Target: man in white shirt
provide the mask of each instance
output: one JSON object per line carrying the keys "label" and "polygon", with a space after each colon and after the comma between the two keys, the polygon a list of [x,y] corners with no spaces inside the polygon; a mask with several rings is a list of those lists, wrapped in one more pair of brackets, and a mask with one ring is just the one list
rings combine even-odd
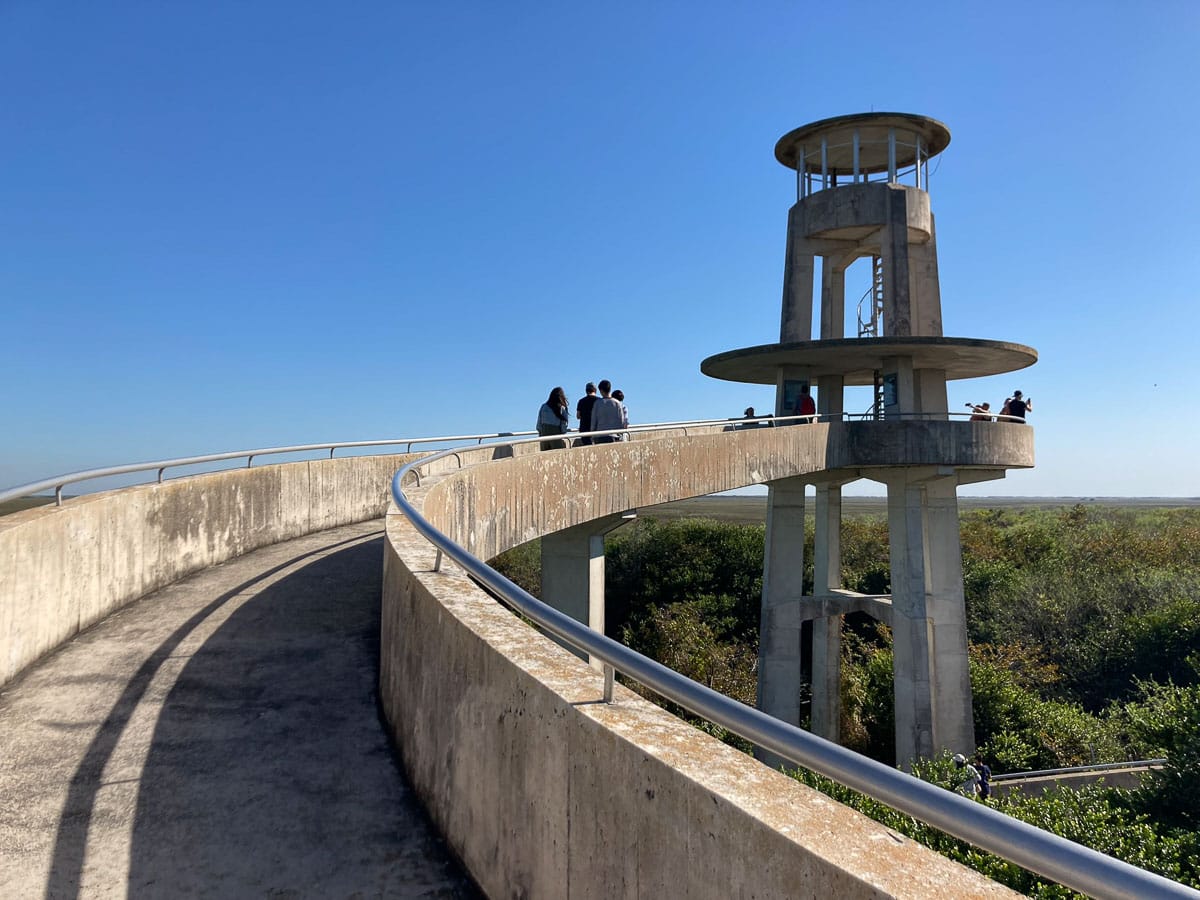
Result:
{"label": "man in white shirt", "polygon": [[[622,406],[619,402],[611,397],[611,383],[606,379],[600,381],[597,386],[601,396],[596,401],[592,407],[591,416],[591,430],[596,431],[625,428]],[[594,437],[592,442],[596,444],[615,442],[620,441],[620,435],[613,434]]]}

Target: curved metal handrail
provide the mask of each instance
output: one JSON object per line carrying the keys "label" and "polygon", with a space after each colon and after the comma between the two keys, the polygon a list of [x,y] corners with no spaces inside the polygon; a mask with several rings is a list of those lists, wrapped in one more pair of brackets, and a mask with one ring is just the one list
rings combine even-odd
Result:
{"label": "curved metal handrail", "polygon": [[0,491],[0,502],[27,496],[51,489],[55,490],[56,505],[62,504],[62,488],[69,484],[106,477],[143,471],[157,470],[157,482],[162,483],[165,469],[247,457],[248,468],[256,456],[329,450],[331,459],[337,449],[347,449],[405,445],[408,453],[415,444],[474,440],[481,444],[485,441],[514,437],[535,433],[528,431],[418,438],[411,438],[312,444],[233,451],[197,456],[128,464],[72,472],[39,481],[16,486]]}
{"label": "curved metal handrail", "polygon": [[[326,443],[233,451],[197,456],[128,464],[71,472],[34,482],[19,485],[0,491],[0,503],[54,489],[56,506],[62,506],[62,490],[66,485],[100,478],[151,470],[157,470],[157,482],[161,483],[166,469],[246,457],[248,468],[256,456],[328,450],[332,459],[336,450],[405,445],[407,453],[417,444],[474,441],[480,443],[533,435],[533,430],[481,434]],[[558,437],[575,441],[581,436],[681,429],[686,437],[688,427],[745,424],[754,423],[764,426],[780,423],[793,424],[804,421],[875,420],[867,414],[842,413],[795,416],[763,416],[748,418],[704,419],[634,425],[606,432],[572,432]],[[969,414],[951,412],[943,413],[902,414],[885,420],[967,418]],[[1024,420],[996,415],[996,419]]]}
{"label": "curved metal handrail", "polygon": [[[545,604],[471,554],[426,520],[404,495],[402,481],[410,471],[437,461],[451,451],[442,451],[408,464],[397,471],[392,480],[392,497],[414,528],[476,581],[554,636],[690,711],[795,764],[810,769],[1033,872],[1095,897],[1129,900],[1153,898],[1200,898],[1200,892],[1005,815],[987,806],[856,753],[718,693],[634,651]],[[503,442],[510,445],[532,442],[520,440]]]}
{"label": "curved metal handrail", "polygon": [[[50,478],[11,487],[0,492],[0,503],[54,489],[56,505],[62,505],[62,488],[69,484],[101,478],[144,471],[157,470],[157,481],[161,484],[165,469],[247,457],[247,466],[251,465],[255,456],[329,450],[331,459],[337,449],[347,449],[405,445],[407,453],[417,444],[474,441],[478,443],[534,435],[534,431],[510,431],[494,433],[311,444],[249,450],[230,451],[213,454],[128,464],[69,472]],[[691,420],[677,423],[666,423],[631,426],[620,431],[633,431],[715,423],[722,420]],[[569,433],[576,439],[580,433]],[[597,434],[621,432],[593,432]]]}

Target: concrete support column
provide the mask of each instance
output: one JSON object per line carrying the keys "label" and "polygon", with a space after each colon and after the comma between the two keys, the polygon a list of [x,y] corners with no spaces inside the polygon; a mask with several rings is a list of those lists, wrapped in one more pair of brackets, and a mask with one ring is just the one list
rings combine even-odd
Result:
{"label": "concrete support column", "polygon": [[935,233],[931,235],[930,239],[923,244],[909,244],[909,255],[911,319],[915,334],[941,336],[943,332]]}
{"label": "concrete support column", "polygon": [[840,254],[836,257],[824,256],[822,262],[822,287],[820,313],[820,339],[833,339],[845,337],[845,269],[853,259],[852,255]]}
{"label": "concrete support column", "polygon": [[927,606],[926,587],[926,547],[922,495],[919,477],[909,470],[889,474],[887,482],[893,619],[894,684],[897,762],[907,768],[915,757],[932,756],[935,750],[932,695],[933,626]]}
{"label": "concrete support column", "polygon": [[970,754],[975,749],[963,591],[955,471],[948,467],[907,469],[887,476],[892,598],[897,762],[907,767],[916,756],[929,757],[943,749]]}
{"label": "concrete support column", "polygon": [[[798,725],[800,720],[801,680],[801,632],[800,605],[802,601],[804,549],[805,482],[798,477],[772,482],[769,486],[761,614],[757,704],[759,709],[785,722]],[[783,762],[758,750],[757,757],[773,766]]]}
{"label": "concrete support column", "polygon": [[[843,616],[838,615],[814,620],[812,626],[812,685],[811,730],[817,735],[836,742],[840,739],[841,695],[840,651]],[[813,595],[820,595],[841,587],[840,531],[842,500],[841,484],[819,484],[816,488],[814,547],[814,576]]]}
{"label": "concrete support column", "polygon": [[617,515],[599,519],[544,536],[541,541],[542,557],[542,601],[602,634],[605,627],[605,597],[604,536],[610,531],[633,519],[632,515]]}
{"label": "concrete support column", "polygon": [[921,369],[913,372],[915,411],[924,414],[928,418],[945,419],[948,411],[948,400],[945,370]]}
{"label": "concrete support column", "polygon": [[881,259],[883,267],[883,309],[884,336],[909,336],[914,334],[913,328],[909,261],[910,251],[908,224],[907,195],[903,189],[890,189],[888,193],[886,216],[881,243]]}
{"label": "concrete support column", "polygon": [[957,479],[952,473],[928,480],[925,484],[928,588],[928,610],[933,626],[932,646],[934,665],[934,747],[970,755],[975,750],[975,743],[961,557],[961,542],[956,491]]}
{"label": "concrete support column", "polygon": [[798,204],[790,210],[784,272],[780,338],[781,342],[811,340],[815,268],[815,256],[802,239],[803,229],[801,224],[802,218]]}
{"label": "concrete support column", "polygon": [[911,357],[885,357],[882,361],[882,372],[885,384],[884,389],[884,418],[897,417],[917,411],[916,382]]}

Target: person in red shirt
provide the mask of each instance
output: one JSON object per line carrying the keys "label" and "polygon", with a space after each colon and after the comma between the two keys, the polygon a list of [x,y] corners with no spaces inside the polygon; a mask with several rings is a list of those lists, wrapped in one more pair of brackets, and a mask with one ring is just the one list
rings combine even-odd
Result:
{"label": "person in red shirt", "polygon": [[802,388],[795,405],[794,414],[801,416],[810,416],[814,417],[802,421],[800,424],[806,424],[815,422],[816,407],[815,402],[810,393],[809,387],[807,385]]}

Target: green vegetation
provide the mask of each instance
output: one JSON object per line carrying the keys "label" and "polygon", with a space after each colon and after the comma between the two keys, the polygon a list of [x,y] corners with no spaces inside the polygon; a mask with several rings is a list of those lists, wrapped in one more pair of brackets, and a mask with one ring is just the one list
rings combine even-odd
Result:
{"label": "green vegetation", "polygon": [[55,499],[53,496],[48,497],[40,495],[21,497],[0,503],[0,516],[24,510],[54,503]]}
{"label": "green vegetation", "polygon": [[[1200,887],[1200,575],[1200,509],[1116,508],[1079,505],[1054,509],[977,509],[962,513],[961,530],[977,748],[999,772],[1163,756],[1170,761],[1133,792],[1101,787],[995,799],[994,806],[1020,818],[1194,887]],[[608,633],[686,675],[749,704],[754,702],[764,527],[693,519],[642,520],[610,536],[607,551]],[[859,615],[847,616],[843,646],[843,743],[880,761],[894,764],[891,637],[888,628]],[[1018,890],[1040,897],[1066,896],[1070,893],[809,772],[796,777]],[[842,534],[844,586],[867,593],[889,592],[887,523],[879,516],[847,517]],[[533,544],[506,554],[497,565],[531,591],[539,562]],[[949,763],[944,759],[923,761],[917,774],[950,785]],[[708,722],[696,724],[741,746]],[[804,581],[811,586],[811,561]]]}

